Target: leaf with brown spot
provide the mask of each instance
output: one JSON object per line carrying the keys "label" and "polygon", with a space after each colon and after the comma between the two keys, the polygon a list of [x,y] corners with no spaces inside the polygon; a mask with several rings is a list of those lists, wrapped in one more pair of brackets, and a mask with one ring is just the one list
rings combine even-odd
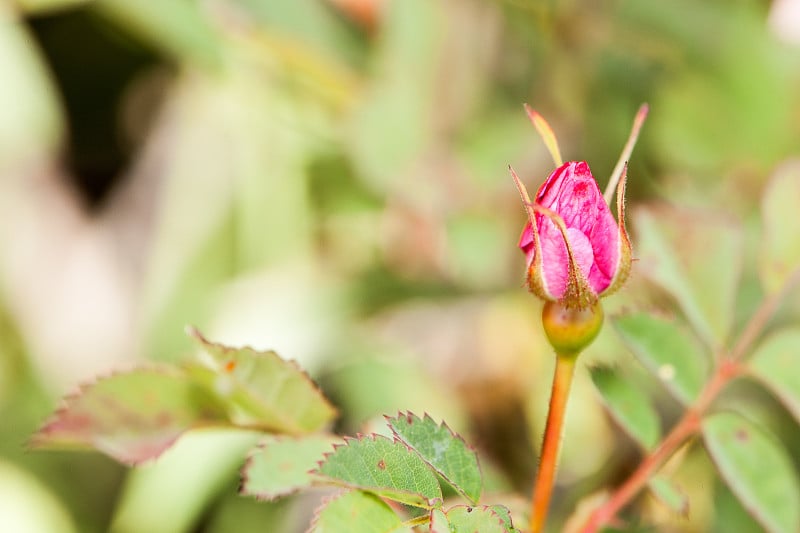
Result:
{"label": "leaf with brown spot", "polygon": [[737,414],[722,412],[706,418],[702,424],[703,438],[709,454],[723,479],[748,513],[754,518],[770,533],[797,533],[800,529],[800,482],[790,456],[775,437]]}
{"label": "leaf with brown spot", "polygon": [[258,426],[268,431],[298,435],[320,431],[335,417],[336,411],[307,374],[292,361],[285,360],[272,351],[261,352],[249,347],[233,348],[207,341],[196,329],[188,332],[200,344],[207,356],[202,365],[191,365],[187,367],[195,379],[211,388],[234,407],[231,415],[237,423]]}
{"label": "leaf with brown spot", "polygon": [[123,463],[134,464],[157,457],[172,445],[182,433],[190,429],[211,424],[228,423],[225,407],[208,389],[192,381],[188,376],[173,368],[161,367],[137,370],[112,375],[82,387],[78,392],[66,398],[64,406],[31,438],[30,445],[35,448],[96,449]]}
{"label": "leaf with brown spot", "polygon": [[333,484],[372,492],[382,497],[418,507],[429,508],[441,505],[442,493],[437,479],[432,469],[415,453],[402,442],[378,435],[361,436],[357,439],[346,438],[344,445],[336,446],[333,452],[326,455],[315,472],[324,481]]}

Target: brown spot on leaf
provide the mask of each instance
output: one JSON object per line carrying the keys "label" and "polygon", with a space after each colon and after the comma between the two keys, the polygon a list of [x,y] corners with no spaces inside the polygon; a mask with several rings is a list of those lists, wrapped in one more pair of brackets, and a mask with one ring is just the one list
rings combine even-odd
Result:
{"label": "brown spot on leaf", "polygon": [[224,366],[224,370],[226,373],[230,373],[234,371],[236,367],[236,361],[232,360],[230,360],[226,362]]}
{"label": "brown spot on leaf", "polygon": [[384,470],[385,470],[386,466],[385,462],[382,458],[378,463],[377,465],[379,469]]}
{"label": "brown spot on leaf", "polygon": [[744,429],[738,429],[735,434],[735,438],[736,440],[741,442],[745,442],[749,439],[749,435],[747,431]]}

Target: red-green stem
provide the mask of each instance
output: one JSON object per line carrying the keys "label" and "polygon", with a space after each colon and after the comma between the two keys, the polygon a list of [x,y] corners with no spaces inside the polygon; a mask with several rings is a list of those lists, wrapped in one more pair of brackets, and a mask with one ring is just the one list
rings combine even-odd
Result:
{"label": "red-green stem", "polygon": [[581,530],[582,533],[595,533],[612,519],[639,492],[652,476],[672,455],[685,441],[699,431],[702,417],[727,383],[739,375],[743,370],[740,362],[763,330],[766,324],[777,309],[784,295],[800,281],[800,271],[796,271],[790,278],[782,290],[765,299],[745,327],[733,349],[722,357],[712,377],[704,388],[695,404],[688,409],[680,420],[655,450],[647,456],[626,481],[615,491],[607,502],[593,512]]}
{"label": "red-green stem", "polygon": [[640,465],[622,485],[618,488],[607,502],[593,513],[581,531],[585,533],[594,533],[611,520],[644,486],[655,473],[687,439],[694,435],[699,429],[703,414],[725,385],[740,372],[739,364],[728,359],[722,362],[717,371],[702,392],[696,404],[688,409],[680,420],[654,451],[644,459]]}
{"label": "red-green stem", "polygon": [[556,365],[548,413],[538,471],[534,484],[531,506],[530,533],[541,533],[545,524],[553,487],[569,392],[574,372],[576,358],[574,355],[566,356],[557,355]]}

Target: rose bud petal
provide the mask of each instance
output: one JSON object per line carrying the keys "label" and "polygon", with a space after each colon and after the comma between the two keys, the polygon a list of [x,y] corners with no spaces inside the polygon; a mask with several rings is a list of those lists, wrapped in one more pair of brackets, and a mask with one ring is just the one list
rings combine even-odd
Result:
{"label": "rose bud petal", "polygon": [[529,289],[546,300],[561,301],[581,308],[594,303],[599,296],[617,289],[628,275],[630,261],[630,243],[624,228],[624,175],[618,186],[618,205],[621,226],[617,224],[586,162],[567,162],[555,170],[540,187],[533,202],[527,199],[527,194],[515,174],[515,179],[528,209],[529,219],[520,238],[519,246],[526,255]]}

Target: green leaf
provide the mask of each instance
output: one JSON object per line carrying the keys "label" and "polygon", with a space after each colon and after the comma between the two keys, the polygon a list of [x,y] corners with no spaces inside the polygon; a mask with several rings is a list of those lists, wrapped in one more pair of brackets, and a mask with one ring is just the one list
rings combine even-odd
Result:
{"label": "green leaf", "polygon": [[380,496],[410,505],[426,508],[436,507],[441,504],[442,492],[435,474],[425,462],[402,442],[378,435],[362,436],[357,439],[345,439],[346,444],[335,447],[335,451],[327,456],[315,472],[327,481],[348,487],[373,492]]}
{"label": "green leaf", "polygon": [[397,417],[386,419],[395,436],[406,444],[413,450],[430,466],[461,494],[473,503],[478,503],[482,488],[482,478],[476,450],[471,449],[459,435],[454,434],[446,424],[438,424],[426,414],[422,419],[409,412],[399,413]]}
{"label": "green leaf", "polygon": [[765,191],[762,202],[763,229],[759,259],[759,271],[763,285],[768,292],[776,292],[784,285],[790,276],[800,268],[800,219],[797,215],[797,208],[800,203],[800,161],[792,160],[779,168],[772,177]]}
{"label": "green leaf", "polygon": [[741,229],[734,221],[719,215],[705,211],[693,211],[663,208],[658,210],[637,210],[634,224],[639,238],[637,251],[642,272],[673,295],[689,322],[703,341],[713,350],[726,344],[733,323],[736,294],[741,273],[743,242]]}
{"label": "green leaf", "polygon": [[341,439],[331,435],[315,434],[301,437],[268,437],[250,455],[242,473],[243,482],[241,493],[265,500],[271,500],[291,494],[302,488],[309,486],[313,480],[310,471],[317,467],[325,452],[331,450],[334,442]]}
{"label": "green leaf", "polygon": [[752,375],[773,392],[800,424],[800,366],[798,360],[800,353],[800,328],[793,328],[781,331],[772,335],[759,346],[749,361],[748,367]]}
{"label": "green leaf", "polygon": [[694,338],[671,321],[641,313],[618,317],[614,321],[614,325],[625,343],[643,365],[662,381],[670,392],[683,403],[688,405],[697,397],[705,381],[708,364],[707,358]]}
{"label": "green leaf", "polygon": [[267,430],[295,435],[314,432],[323,428],[335,417],[336,411],[304,371],[293,362],[284,360],[274,352],[260,352],[248,347],[236,349],[209,342],[195,329],[189,333],[198,341],[210,358],[207,362],[210,369],[194,366],[190,367],[196,378],[209,384],[221,396],[236,405],[238,413],[234,418],[242,423],[255,424]]}
{"label": "green leaf", "polygon": [[658,415],[647,396],[629,380],[624,379],[619,372],[609,368],[592,368],[591,377],[611,415],[619,425],[645,449],[652,450],[660,440],[660,423]]}
{"label": "green leaf", "polygon": [[714,531],[725,531],[725,525],[730,524],[736,524],[736,533],[764,533],[764,528],[749,515],[740,502],[733,494],[725,483],[721,480],[717,478],[713,491],[713,495],[715,526]]}
{"label": "green leaf", "polygon": [[82,388],[75,394],[66,398],[65,406],[33,436],[30,443],[33,447],[82,448],[94,448],[124,463],[134,464],[157,457],[174,443],[183,432],[195,427],[228,421],[224,407],[209,390],[193,382],[185,375],[172,368],[165,367],[154,369],[141,369],[104,378]]}
{"label": "green leaf", "polygon": [[508,533],[517,531],[513,526],[508,509],[502,506],[481,506],[475,507],[459,505],[452,507],[445,512],[436,508],[431,514],[431,533],[471,533],[475,532],[488,533]]}
{"label": "green leaf", "polygon": [[345,492],[334,497],[318,510],[310,528],[310,533],[392,533],[411,532],[409,528],[403,526],[400,518],[385,502],[372,494],[356,490]]}
{"label": "green leaf", "polygon": [[800,530],[800,488],[792,460],[776,439],[740,416],[732,413],[720,413],[707,418],[702,425],[705,443],[709,453],[724,480],[749,513],[770,533],[795,533]]}
{"label": "green leaf", "polygon": [[684,517],[688,517],[690,509],[690,503],[686,494],[671,481],[662,476],[656,475],[649,480],[648,487],[657,500],[668,508],[673,512]]}

